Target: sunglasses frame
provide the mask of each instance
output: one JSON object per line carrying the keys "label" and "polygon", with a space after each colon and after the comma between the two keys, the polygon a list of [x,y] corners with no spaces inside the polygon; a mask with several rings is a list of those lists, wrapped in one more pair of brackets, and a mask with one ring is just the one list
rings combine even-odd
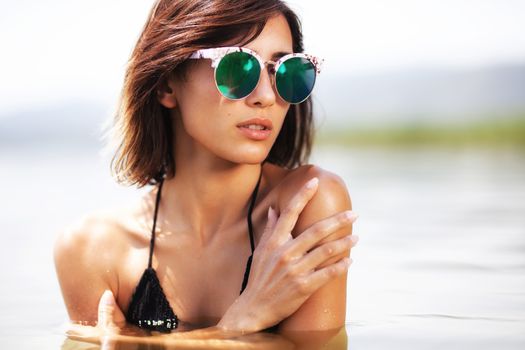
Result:
{"label": "sunglasses frame", "polygon": [[[273,67],[270,72],[273,77],[273,84],[278,95],[284,101],[291,104],[299,104],[305,101],[311,94],[313,90],[301,101],[294,103],[289,102],[280,95],[276,83],[276,75],[281,64],[288,60],[288,59],[298,57],[306,59],[311,62],[315,69],[315,79],[321,73],[321,69],[324,59],[305,53],[292,53],[282,56],[276,61],[269,60],[265,61],[253,50],[243,47],[220,47],[216,48],[201,49],[196,51],[187,58],[192,59],[211,59],[211,67],[214,68],[214,79],[217,89],[221,95],[230,100],[240,100],[249,96],[257,87],[260,81],[262,75],[267,65],[271,65]],[[256,58],[260,66],[260,72],[257,83],[252,91],[245,96],[237,99],[231,98],[223,95],[218,86],[216,77],[217,69],[221,60],[228,54],[238,52],[248,53]]]}

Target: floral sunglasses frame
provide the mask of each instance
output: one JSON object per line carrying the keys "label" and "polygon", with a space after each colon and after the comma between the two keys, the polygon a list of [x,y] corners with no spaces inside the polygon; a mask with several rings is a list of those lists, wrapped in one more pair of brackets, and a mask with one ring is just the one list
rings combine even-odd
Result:
{"label": "floral sunglasses frame", "polygon": [[[211,59],[211,66],[214,70],[215,84],[220,93],[227,98],[233,100],[239,100],[245,98],[254,91],[259,83],[261,75],[267,65],[272,67],[269,72],[274,78],[274,85],[276,80],[275,78],[281,64],[292,58],[303,58],[311,62],[315,70],[316,76],[320,73],[324,59],[305,53],[293,53],[287,54],[281,57],[276,61],[269,60],[265,61],[253,50],[243,47],[220,47],[214,48],[201,49],[196,51],[187,58],[192,59]],[[219,64],[223,57],[233,52],[241,52],[249,54],[256,58],[259,63],[261,69],[257,83],[253,89],[245,96],[238,98],[232,98],[224,95],[221,91],[217,83],[216,75]],[[293,104],[297,104],[302,102],[308,98],[313,90],[313,86],[306,97],[300,101],[296,102],[290,102],[283,98],[279,92],[279,90],[276,86],[276,91],[283,100]]]}

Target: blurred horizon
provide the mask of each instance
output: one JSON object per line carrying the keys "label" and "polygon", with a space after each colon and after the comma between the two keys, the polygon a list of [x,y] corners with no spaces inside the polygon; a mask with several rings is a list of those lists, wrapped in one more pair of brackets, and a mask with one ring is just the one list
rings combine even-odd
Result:
{"label": "blurred horizon", "polygon": [[[403,113],[416,115],[437,114],[463,104],[469,112],[475,102],[484,106],[485,98],[494,101],[487,93],[476,94],[479,86],[486,90],[490,79],[495,80],[503,93],[492,89],[500,98],[501,105],[508,100],[515,104],[524,92],[525,43],[520,14],[525,13],[525,3],[515,0],[459,0],[396,1],[378,0],[336,2],[328,1],[322,6],[315,0],[288,0],[289,5],[295,9],[302,21],[306,51],[324,58],[325,63],[315,92],[322,119],[326,110],[326,123],[345,121],[351,126],[367,121],[383,124],[383,120],[404,118]],[[71,3],[64,0],[52,0],[42,3],[34,0],[5,3],[0,19],[0,39],[12,54],[0,56],[0,96],[0,121],[21,111],[63,108],[64,104],[92,103],[95,109],[111,110],[117,102],[128,57],[147,17],[154,0],[116,0],[109,3],[101,0]],[[508,75],[501,80],[493,75]],[[508,66],[512,72],[502,72]],[[406,109],[409,102],[415,107]]]}
{"label": "blurred horizon", "polygon": [[[497,65],[472,69],[408,69],[396,71],[387,74],[381,73],[357,76],[353,74],[320,75],[314,95],[315,121],[320,143],[372,145],[412,144],[423,143],[443,146],[447,144],[481,144],[488,140],[491,145],[502,143],[525,147],[525,61],[523,64]],[[118,99],[71,98],[40,105],[29,105],[11,112],[0,113],[0,150],[19,146],[44,148],[59,144],[86,146],[101,148],[102,126],[111,121]]]}

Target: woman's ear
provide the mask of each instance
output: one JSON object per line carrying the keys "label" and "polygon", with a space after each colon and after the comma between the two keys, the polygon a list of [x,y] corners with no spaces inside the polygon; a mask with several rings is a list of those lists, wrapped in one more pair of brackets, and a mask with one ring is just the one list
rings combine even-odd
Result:
{"label": "woman's ear", "polygon": [[177,105],[177,103],[174,91],[174,88],[169,85],[174,83],[170,80],[164,78],[157,88],[157,98],[160,104],[169,109],[174,109]]}

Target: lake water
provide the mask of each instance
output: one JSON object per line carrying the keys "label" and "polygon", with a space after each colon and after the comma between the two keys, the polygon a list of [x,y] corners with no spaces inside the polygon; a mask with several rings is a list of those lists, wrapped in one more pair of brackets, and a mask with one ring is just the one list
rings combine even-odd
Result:
{"label": "lake water", "polygon": [[[352,253],[354,262],[349,271],[347,314],[347,347],[353,349],[525,349],[525,152],[502,149],[349,149],[333,148],[318,148],[310,161],[340,175],[347,183],[355,210],[361,215],[353,230],[361,239]],[[114,206],[136,197],[141,191],[117,186],[110,177],[108,160],[90,149],[30,149],[22,150],[0,149],[0,184],[2,241],[1,252],[0,345],[1,349],[66,349],[60,327],[67,318],[53,267],[52,244],[60,228],[87,212],[106,206]]]}

